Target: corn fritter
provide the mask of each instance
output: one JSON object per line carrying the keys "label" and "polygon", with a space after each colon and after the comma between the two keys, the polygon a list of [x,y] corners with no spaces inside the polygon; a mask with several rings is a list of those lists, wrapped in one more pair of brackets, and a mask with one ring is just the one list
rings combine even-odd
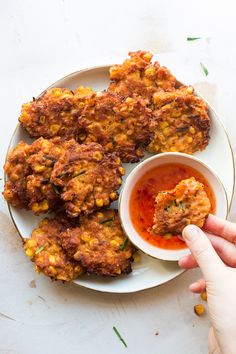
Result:
{"label": "corn fritter", "polygon": [[40,222],[37,228],[33,230],[32,234],[30,239],[25,239],[24,247],[26,255],[34,262],[36,272],[40,273],[41,272],[52,279],[56,280],[69,281],[75,279],[84,272],[82,265],[66,254],[58,242],[60,233],[67,227],[68,221],[60,215],[60,217],[52,219],[47,219],[47,218]]}
{"label": "corn fritter", "polygon": [[144,154],[145,146],[149,143],[150,139],[149,125],[152,117],[151,110],[146,107],[146,101],[141,98],[130,97],[123,99],[117,95],[107,92],[97,92],[90,99],[85,106],[78,121],[80,127],[80,131],[78,138],[80,142],[96,142],[100,144],[104,147],[106,152],[115,152],[120,157],[123,162],[137,162]]}
{"label": "corn fritter", "polygon": [[119,65],[114,65],[109,69],[111,83],[109,86],[108,91],[116,93],[124,97],[129,97],[135,94],[144,98],[147,98],[151,104],[153,94],[158,91],[166,91],[173,90],[176,86],[176,80],[175,78],[166,67],[160,65],[157,61],[153,64],[151,63],[152,57],[152,53],[145,51],[138,51],[136,52],[129,52],[130,58],[125,60],[123,64]]}
{"label": "corn fritter", "polygon": [[174,189],[157,193],[155,201],[155,210],[152,231],[155,234],[163,235],[168,233],[181,234],[185,226],[189,224],[194,224],[201,228],[210,212],[211,204],[209,199],[204,189],[204,185],[196,180],[193,176],[191,178],[181,181]]}
{"label": "corn fritter", "polygon": [[[60,236],[62,246],[67,253],[77,261],[80,262],[88,274],[91,274],[107,276],[117,276],[123,274],[127,274],[131,272],[131,263],[133,260],[133,256],[135,249],[130,242],[126,241],[126,237],[121,227],[117,211],[110,209],[96,212],[87,217],[83,217],[79,227],[68,227]],[[124,247],[124,243],[126,243],[126,247]]]}
{"label": "corn fritter", "polygon": [[110,203],[118,198],[118,190],[122,182],[122,176],[125,172],[120,163],[120,159],[115,154],[106,154],[102,146],[96,143],[83,144],[81,145],[74,143],[58,161],[55,165],[51,178],[52,183],[60,189],[61,197],[64,203],[67,214],[71,217],[77,217],[82,213],[87,214],[104,206],[108,206]]}
{"label": "corn fritter", "polygon": [[40,97],[28,103],[23,104],[19,120],[21,124],[27,131],[31,137],[37,138],[42,137],[47,138],[51,138],[56,136],[60,136],[68,139],[72,138],[76,138],[78,128],[77,119],[82,110],[87,99],[93,91],[89,88],[85,87],[80,87],[74,91],[64,88],[52,88],[48,90]]}
{"label": "corn fritter", "polygon": [[[183,152],[188,154],[192,154],[197,151],[205,149],[209,142],[210,120],[208,114],[208,108],[205,102],[200,98],[191,94],[184,94],[182,91],[181,94],[173,94],[172,99],[169,103],[164,104],[162,107],[155,110],[155,118],[150,125],[150,130],[154,135],[150,143],[147,148],[148,151],[153,153],[170,152]],[[168,93],[168,95],[172,95],[172,93]],[[159,100],[157,105],[160,105]]]}

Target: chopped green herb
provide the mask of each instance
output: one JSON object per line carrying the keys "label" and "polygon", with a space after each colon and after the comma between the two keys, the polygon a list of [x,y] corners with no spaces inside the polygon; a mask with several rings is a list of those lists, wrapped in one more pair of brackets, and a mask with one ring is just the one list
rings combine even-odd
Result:
{"label": "chopped green herb", "polygon": [[73,95],[74,95],[74,91],[72,90],[70,90]]}
{"label": "chopped green herb", "polygon": [[197,40],[202,38],[200,37],[187,37],[187,41],[194,41]]}
{"label": "chopped green herb", "polygon": [[178,206],[178,204],[176,200],[172,200],[174,201],[170,201],[172,202],[164,208],[165,211],[169,211],[169,209],[175,206]]}
{"label": "chopped green herb", "polygon": [[127,347],[127,345],[125,341],[124,340],[115,326],[113,326],[113,330],[117,336],[118,337],[125,347]]}
{"label": "chopped green herb", "polygon": [[112,143],[113,147],[115,146],[115,142],[113,134],[111,138],[112,139]]}
{"label": "chopped green herb", "polygon": [[183,202],[181,201],[179,204],[181,209],[182,209],[183,213],[185,210],[185,206]]}
{"label": "chopped green herb", "polygon": [[178,132],[184,132],[190,128],[187,126],[182,126],[184,127],[180,127],[175,130]]}
{"label": "chopped green herb", "polygon": [[61,194],[57,186],[53,184],[52,184],[54,191],[57,195],[60,195]]}
{"label": "chopped green herb", "polygon": [[37,100],[35,98],[35,97],[32,97],[33,101]]}
{"label": "chopped green herb", "polygon": [[149,107],[152,111],[155,109],[155,105],[154,104],[150,104]]}
{"label": "chopped green herb", "polygon": [[73,178],[76,177],[77,177],[84,174],[86,171],[87,170],[82,170],[80,171],[74,175],[73,174]]}
{"label": "chopped green herb", "polygon": [[47,245],[45,244],[43,245],[35,251],[35,255],[39,254],[45,247]]}
{"label": "chopped green herb", "polygon": [[60,178],[66,175],[67,173],[68,175],[68,170],[67,172],[63,172],[60,174],[56,176],[56,178]]}
{"label": "chopped green herb", "polygon": [[207,68],[203,65],[204,64],[200,62],[200,64],[205,75],[206,76],[208,76],[209,73]]}
{"label": "chopped green herb", "polygon": [[56,159],[50,156],[46,155],[44,155],[44,158],[51,161],[55,163],[56,161]]}
{"label": "chopped green herb", "polygon": [[99,224],[103,224],[114,221],[114,215],[113,217],[99,222]]}
{"label": "chopped green herb", "polygon": [[121,245],[121,250],[124,251],[125,251],[126,248],[128,243],[128,238],[126,238],[122,246]]}

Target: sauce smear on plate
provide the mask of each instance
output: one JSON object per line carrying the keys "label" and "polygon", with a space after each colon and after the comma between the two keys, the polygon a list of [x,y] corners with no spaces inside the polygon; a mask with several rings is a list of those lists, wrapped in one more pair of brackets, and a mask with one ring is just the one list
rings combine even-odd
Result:
{"label": "sauce smear on plate", "polygon": [[189,166],[173,163],[175,164],[166,164],[156,167],[144,174],[136,184],[132,192],[130,202],[130,210],[132,222],[137,232],[148,242],[158,247],[166,249],[181,249],[186,248],[185,242],[180,239],[176,234],[169,238],[159,235],[153,235],[148,231],[153,225],[155,198],[158,192],[168,190],[174,188],[181,180],[193,177],[200,182],[204,184],[205,191],[211,203],[211,213],[215,213],[215,198],[212,189],[202,174]]}

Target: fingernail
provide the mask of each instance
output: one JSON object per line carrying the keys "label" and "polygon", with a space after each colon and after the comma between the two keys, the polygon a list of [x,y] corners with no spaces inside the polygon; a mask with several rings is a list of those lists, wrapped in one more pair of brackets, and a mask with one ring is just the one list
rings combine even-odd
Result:
{"label": "fingernail", "polygon": [[189,290],[194,292],[196,289],[198,285],[198,284],[199,283],[195,282],[193,283],[189,286]]}
{"label": "fingernail", "polygon": [[188,225],[188,226],[184,228],[182,235],[183,235],[184,240],[188,241],[192,241],[195,240],[196,237],[199,237],[199,228],[197,226],[193,225]]}

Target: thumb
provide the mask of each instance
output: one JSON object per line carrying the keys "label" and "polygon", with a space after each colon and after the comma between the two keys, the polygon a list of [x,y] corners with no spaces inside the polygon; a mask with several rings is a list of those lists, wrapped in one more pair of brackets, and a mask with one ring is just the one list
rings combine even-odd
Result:
{"label": "thumb", "polygon": [[201,229],[194,225],[190,225],[185,227],[183,231],[183,237],[192,254],[200,267],[206,281],[210,281],[219,280],[219,274],[224,268],[224,264],[219,257],[215,251],[209,239]]}

